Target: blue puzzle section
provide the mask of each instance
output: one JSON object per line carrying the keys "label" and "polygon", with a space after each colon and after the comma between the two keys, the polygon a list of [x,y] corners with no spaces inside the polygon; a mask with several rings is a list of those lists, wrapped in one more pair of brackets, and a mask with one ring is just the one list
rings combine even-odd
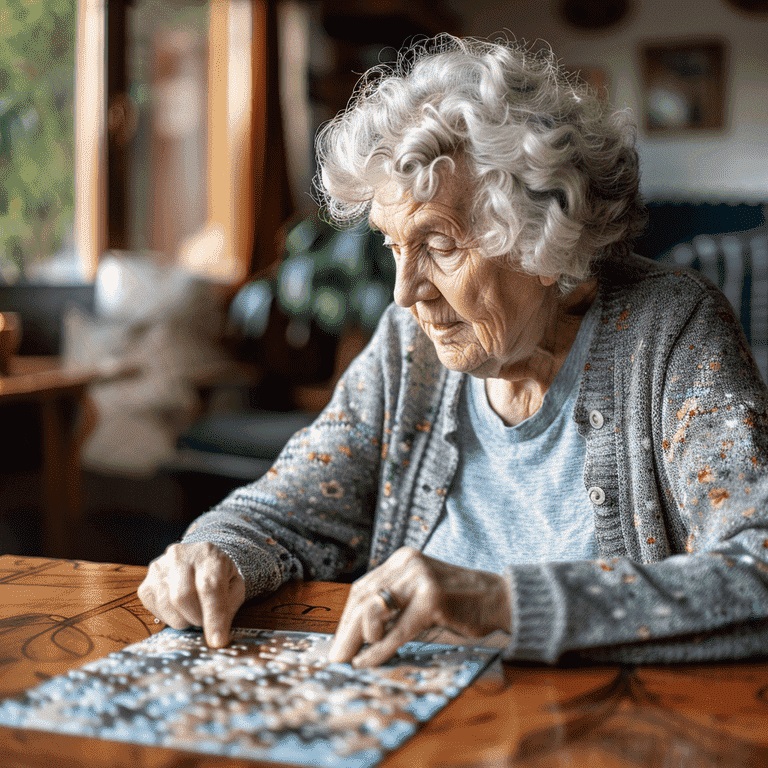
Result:
{"label": "blue puzzle section", "polygon": [[261,630],[236,630],[229,648],[209,650],[199,632],[167,630],[43,684],[14,699],[0,702],[0,725],[43,730],[243,758],[310,766],[365,768],[376,765],[388,751],[398,747],[472,681],[499,652],[495,649],[412,642],[403,646],[393,660],[378,668],[357,670],[346,664],[329,664],[325,658],[331,635]]}

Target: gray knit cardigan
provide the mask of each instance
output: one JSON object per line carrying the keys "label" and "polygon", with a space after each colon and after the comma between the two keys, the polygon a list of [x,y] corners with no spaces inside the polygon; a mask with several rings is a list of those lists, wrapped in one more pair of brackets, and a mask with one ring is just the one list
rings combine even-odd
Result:
{"label": "gray knit cardigan", "polygon": [[[748,657],[768,654],[768,396],[739,326],[725,298],[696,272],[676,271],[635,256],[604,261],[599,270],[599,319],[584,370],[574,417],[586,443],[584,490],[593,506],[600,560],[508,566],[512,598],[511,639],[504,658],[554,663],[574,654],[599,661],[662,662]],[[457,406],[465,375],[444,369],[429,341],[408,311],[391,306],[366,350],[349,366],[328,406],[313,425],[294,436],[266,477],[236,491],[190,526],[184,541],[213,541],[232,557],[245,578],[248,597],[275,589],[289,579],[335,579],[345,572],[377,566],[402,544],[421,549],[438,521],[457,466]]]}

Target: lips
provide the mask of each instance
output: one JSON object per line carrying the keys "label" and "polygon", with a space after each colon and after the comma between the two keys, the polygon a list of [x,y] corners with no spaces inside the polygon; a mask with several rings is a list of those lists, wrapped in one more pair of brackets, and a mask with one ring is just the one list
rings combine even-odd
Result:
{"label": "lips", "polygon": [[439,341],[445,341],[448,337],[452,336],[459,327],[461,323],[455,322],[449,323],[425,323],[425,329],[430,337]]}
{"label": "lips", "polygon": [[457,324],[459,318],[450,317],[445,320],[436,317],[433,319],[428,319],[423,313],[415,313],[420,323],[424,326],[430,326],[442,329]]}

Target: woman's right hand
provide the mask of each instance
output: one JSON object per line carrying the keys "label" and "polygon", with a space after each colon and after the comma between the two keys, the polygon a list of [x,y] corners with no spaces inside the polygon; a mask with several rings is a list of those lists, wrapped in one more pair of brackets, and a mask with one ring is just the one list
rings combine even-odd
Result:
{"label": "woman's right hand", "polygon": [[212,543],[177,543],[168,547],[163,555],[151,562],[146,577],[138,589],[138,595],[145,607],[159,619],[174,629],[183,629],[193,626],[202,627],[207,645],[213,648],[225,647],[229,642],[233,618],[245,599],[245,582],[232,559]]}

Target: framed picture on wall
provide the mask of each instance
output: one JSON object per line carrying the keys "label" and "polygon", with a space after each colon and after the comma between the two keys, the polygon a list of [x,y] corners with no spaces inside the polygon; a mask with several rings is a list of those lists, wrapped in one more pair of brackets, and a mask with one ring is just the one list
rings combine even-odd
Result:
{"label": "framed picture on wall", "polygon": [[644,123],[648,133],[670,133],[703,130],[723,130],[725,126],[725,114],[726,46],[722,40],[703,39],[698,40],[646,43],[641,48],[641,59]]}

